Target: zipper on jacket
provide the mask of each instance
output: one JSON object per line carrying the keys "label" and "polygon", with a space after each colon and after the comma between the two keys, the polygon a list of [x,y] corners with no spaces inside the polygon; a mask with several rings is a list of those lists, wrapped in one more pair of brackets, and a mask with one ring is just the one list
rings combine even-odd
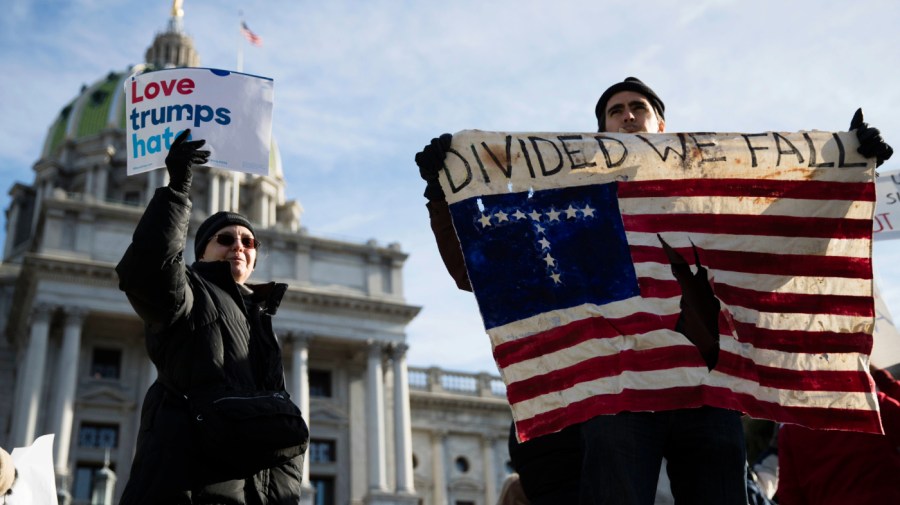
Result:
{"label": "zipper on jacket", "polygon": [[284,400],[286,399],[283,394],[279,393],[274,393],[270,395],[261,395],[246,397],[233,396],[229,397],[222,397],[217,399],[212,402],[214,404],[220,402],[224,400],[249,400],[263,398],[267,398],[272,397],[280,400]]}

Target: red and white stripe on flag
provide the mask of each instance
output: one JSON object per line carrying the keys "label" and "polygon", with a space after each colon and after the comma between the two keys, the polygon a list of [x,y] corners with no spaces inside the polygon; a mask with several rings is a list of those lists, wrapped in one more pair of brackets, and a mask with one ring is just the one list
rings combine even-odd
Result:
{"label": "red and white stripe on flag", "polygon": [[249,29],[245,22],[241,21],[241,31],[245,38],[253,45],[258,46],[262,46],[262,38],[258,35]]}
{"label": "red and white stripe on flag", "polygon": [[[441,181],[450,204],[468,197],[525,188],[533,192],[547,187],[617,181],[619,205],[641,295],[601,306],[589,304],[543,313],[488,330],[521,440],[526,440],[601,415],[625,411],[655,411],[706,406],[734,409],[755,417],[825,429],[882,432],[877,402],[868,368],[874,322],[871,245],[874,200],[874,165],[856,154],[856,138],[848,133],[808,132],[785,134],[707,134],[698,141],[687,134],[641,135],[600,134],[606,141],[587,134],[525,134],[503,134],[469,131],[454,135],[454,155],[448,156],[448,172],[456,182]],[[721,352],[716,367],[710,372],[696,348],[675,329],[681,292],[657,233],[693,264],[695,244],[722,306],[719,322]],[[560,162],[554,169],[555,156],[545,147],[556,141]],[[554,172],[556,183],[540,175]]]}

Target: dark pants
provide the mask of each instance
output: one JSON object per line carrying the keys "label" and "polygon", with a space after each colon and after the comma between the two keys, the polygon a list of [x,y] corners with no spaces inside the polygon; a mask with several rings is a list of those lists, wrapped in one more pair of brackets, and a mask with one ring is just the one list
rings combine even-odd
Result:
{"label": "dark pants", "polygon": [[734,411],[709,407],[659,412],[625,412],[614,415],[598,416],[582,424],[584,455],[581,483],[581,505],[653,505],[662,458],[667,459],[667,471],[676,505],[747,505],[745,442],[740,414]]}

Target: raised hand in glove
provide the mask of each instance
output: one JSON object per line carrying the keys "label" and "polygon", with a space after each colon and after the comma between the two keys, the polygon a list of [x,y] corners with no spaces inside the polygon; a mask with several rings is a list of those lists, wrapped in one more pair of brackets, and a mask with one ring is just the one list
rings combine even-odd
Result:
{"label": "raised hand in glove", "polygon": [[186,129],[176,137],[171,146],[165,161],[170,180],[168,186],[177,192],[188,193],[192,179],[192,166],[205,164],[211,155],[209,150],[197,150],[205,144],[205,140],[186,141],[191,129]]}
{"label": "raised hand in glove", "polygon": [[419,168],[421,178],[427,182],[424,195],[429,201],[434,200],[443,200],[445,196],[438,180],[438,175],[443,166],[445,156],[450,146],[452,138],[452,134],[446,133],[437,138],[433,138],[429,144],[421,151],[415,155],[415,161]]}
{"label": "raised hand in glove", "polygon": [[876,167],[881,165],[893,155],[893,149],[884,140],[880,132],[877,128],[871,127],[863,120],[863,114],[860,107],[855,113],[851,121],[850,131],[856,130],[856,134],[860,144],[857,150],[860,154],[868,158],[876,157]]}

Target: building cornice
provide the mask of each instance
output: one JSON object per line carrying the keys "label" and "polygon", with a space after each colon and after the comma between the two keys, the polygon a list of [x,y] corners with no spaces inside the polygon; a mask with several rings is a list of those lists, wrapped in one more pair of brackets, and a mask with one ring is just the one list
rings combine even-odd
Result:
{"label": "building cornice", "polygon": [[413,319],[420,311],[422,307],[383,299],[378,299],[361,296],[356,296],[344,293],[331,293],[309,288],[293,288],[289,283],[289,288],[285,295],[282,304],[294,304],[333,310],[342,310],[381,315],[391,317],[397,317],[407,321]]}
{"label": "building cornice", "polygon": [[439,409],[447,408],[454,409],[467,409],[485,411],[498,411],[509,412],[509,405],[505,398],[493,397],[474,396],[458,394],[424,391],[411,389],[409,394],[411,406]]}

